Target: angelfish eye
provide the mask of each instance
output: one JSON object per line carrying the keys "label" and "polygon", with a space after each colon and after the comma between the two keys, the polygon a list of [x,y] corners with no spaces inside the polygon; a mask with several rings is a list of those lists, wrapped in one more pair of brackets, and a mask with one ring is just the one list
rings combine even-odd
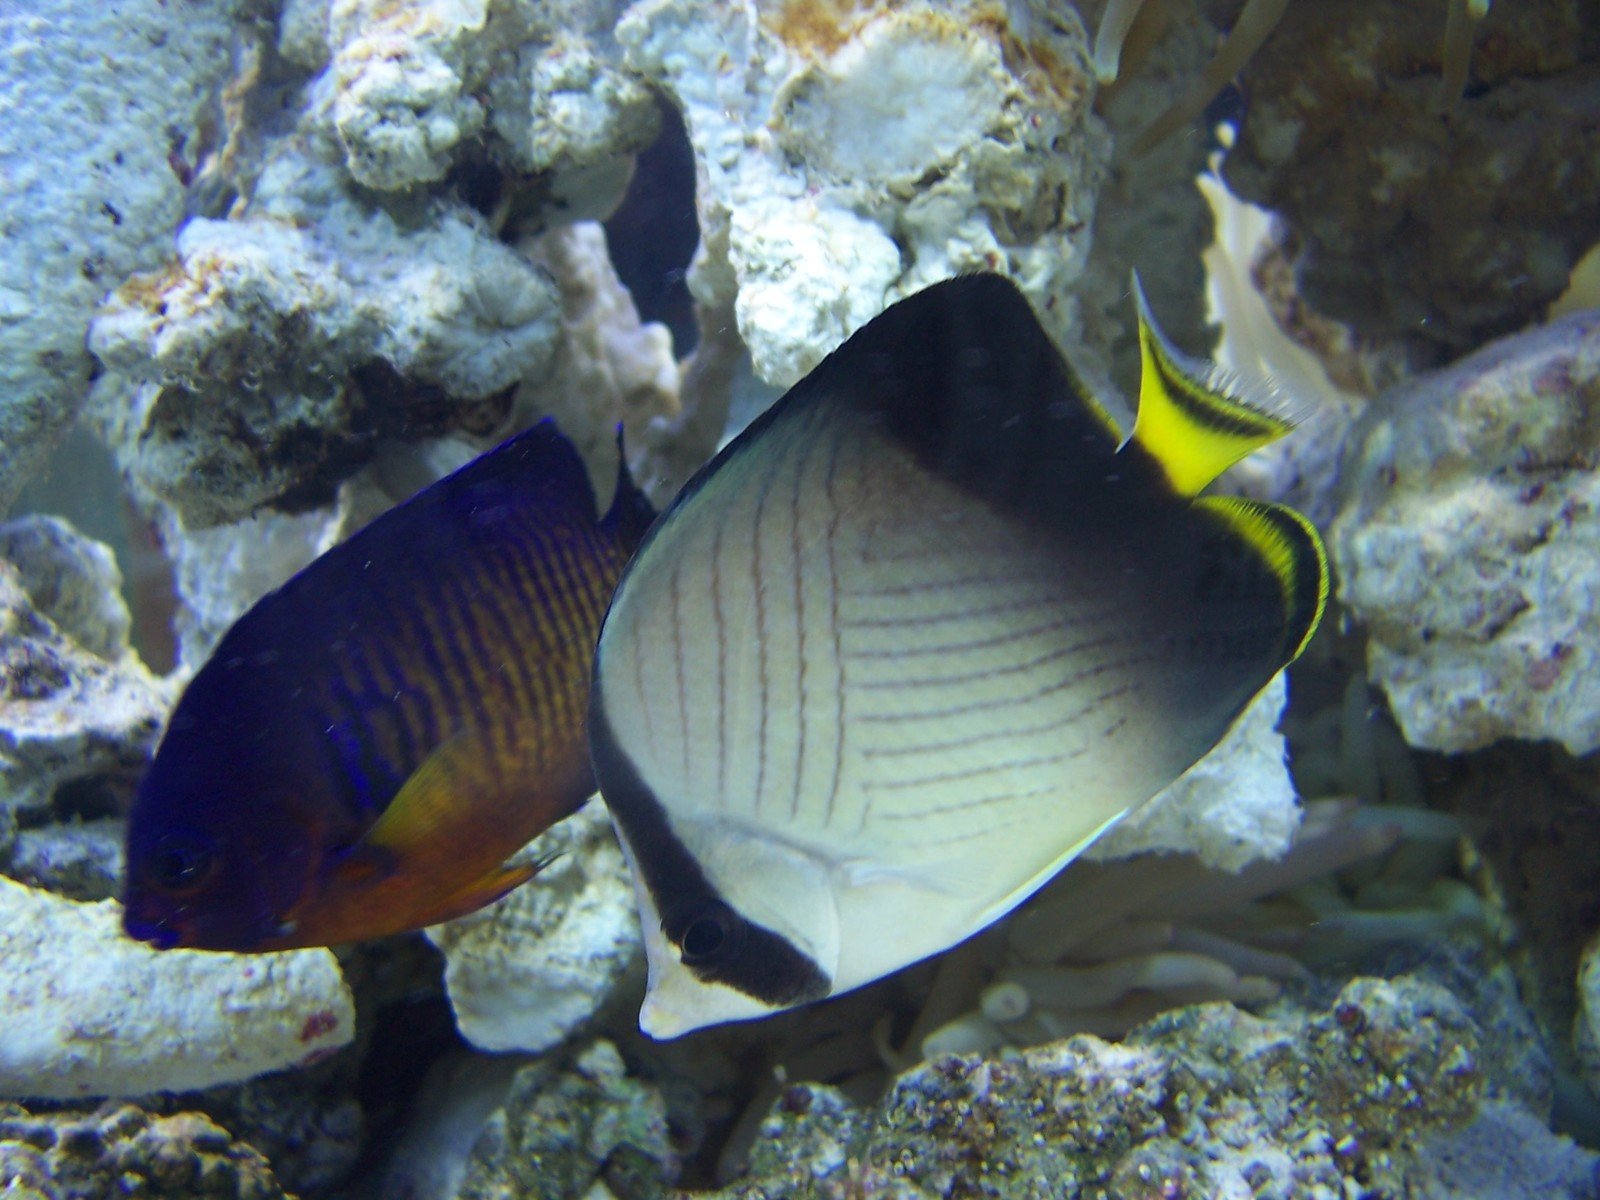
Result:
{"label": "angelfish eye", "polygon": [[687,966],[706,965],[721,956],[731,948],[741,927],[740,919],[728,906],[717,901],[708,901],[693,912],[679,940],[681,962]]}
{"label": "angelfish eye", "polygon": [[181,893],[192,891],[203,885],[210,876],[215,866],[216,858],[213,847],[206,841],[192,835],[169,833],[158,839],[147,861],[149,874],[157,886],[168,892]]}

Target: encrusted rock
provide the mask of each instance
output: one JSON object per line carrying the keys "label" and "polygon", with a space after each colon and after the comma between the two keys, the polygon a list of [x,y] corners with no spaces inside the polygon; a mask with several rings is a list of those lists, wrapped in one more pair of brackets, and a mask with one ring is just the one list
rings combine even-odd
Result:
{"label": "encrusted rock", "polygon": [[[616,472],[618,426],[628,427],[625,449],[635,464],[645,459],[646,433],[652,422],[671,422],[678,414],[680,375],[668,329],[661,324],[641,322],[631,297],[619,281],[608,256],[604,230],[591,221],[553,229],[526,247],[557,282],[561,301],[560,334],[550,375],[521,389],[515,412],[529,422],[537,414],[553,417],[583,455],[589,467],[601,511],[610,504]],[[653,470],[635,477],[664,507],[672,492],[662,494]],[[702,452],[707,458],[715,445],[706,445]]]}
{"label": "encrusted rock", "polygon": [[324,27],[300,10],[284,39],[299,61],[319,66],[330,50],[334,91],[330,114],[352,175],[364,186],[394,191],[437,180],[484,135],[492,135],[491,153],[520,171],[568,171],[619,162],[648,143],[657,128],[654,101],[641,81],[621,69],[610,33],[617,7],[614,3],[564,4],[556,8],[491,0],[432,0],[395,6],[382,0],[334,0]]}
{"label": "encrusted rock", "polygon": [[320,950],[245,957],[179,950],[159,952],[122,935],[120,905],[113,901],[83,905],[0,877],[0,1007],[8,1019],[0,1029],[0,1096],[53,1098],[139,1095],[162,1090],[187,1090],[242,1079],[315,1058],[348,1042],[354,1034],[353,1004],[331,953]]}
{"label": "encrusted rock", "polygon": [[664,1197],[678,1170],[661,1097],[650,1085],[629,1076],[619,1054],[610,1043],[599,1040],[568,1061],[544,1059],[519,1071],[501,1108],[490,1117],[476,1143],[456,1195],[462,1200],[554,1200],[567,1197],[610,1196],[625,1200]]}
{"label": "encrusted rock", "polygon": [[1591,310],[1487,347],[1443,372],[1424,376],[1377,399],[1346,460],[1345,496],[1329,540],[1341,598],[1368,633],[1368,673],[1384,690],[1407,741],[1418,747],[1453,752],[1482,747],[1499,738],[1552,739],[1579,756],[1600,747],[1600,630],[1594,621],[1593,570],[1600,549],[1600,315]]}
{"label": "encrusted rock", "polygon": [[[1093,238],[1086,273],[1078,289],[1088,353],[1077,355],[1079,369],[1094,372],[1109,363],[1113,394],[1136,395],[1140,371],[1136,318],[1128,297],[1130,273],[1135,270],[1164,334],[1193,355],[1208,353],[1215,332],[1207,327],[1201,252],[1211,234],[1212,217],[1194,179],[1204,169],[1209,142],[1201,137],[1174,138],[1150,154],[1135,151],[1138,134],[1149,126],[1199,72],[1217,44],[1214,28],[1189,5],[1173,5],[1158,43],[1128,66],[1112,87],[1100,90],[1095,107],[1113,136],[1113,149],[1094,213]],[[1086,26],[1098,30],[1106,5],[1100,0],[1087,0],[1077,5]]]}
{"label": "encrusted rock", "polygon": [[92,362],[84,347],[85,330],[102,293],[131,272],[159,266],[184,211],[184,168],[199,148],[204,116],[230,70],[236,22],[249,5],[239,0],[201,0],[180,6],[152,0],[107,5],[97,0],[14,0],[0,14],[0,224],[6,231],[6,252],[0,256],[0,516],[72,424],[90,377]]}
{"label": "encrusted rock", "polygon": [[950,5],[699,4],[681,0],[645,0],[629,9],[616,28],[629,64],[664,88],[683,113],[696,157],[702,247],[689,279],[698,300],[709,308],[731,304],[758,374],[772,384],[791,384],[886,304],[961,270],[1005,268],[1033,294],[1058,333],[1076,327],[1070,287],[1084,267],[1088,224],[1109,143],[1089,110],[1092,88],[1082,28],[1072,10],[1043,4],[1011,10],[975,2]]}
{"label": "encrusted rock", "polygon": [[[1302,241],[1296,264],[1300,289],[1315,308],[1362,331],[1424,340],[1446,357],[1525,325],[1565,289],[1572,266],[1600,237],[1600,141],[1593,132],[1600,86],[1600,7],[1592,0],[1493,4],[1475,32],[1469,83],[1462,98],[1442,97],[1441,60],[1447,4],[1404,0],[1290,3],[1270,41],[1257,52],[1239,78],[1249,105],[1238,144],[1225,160],[1224,173],[1234,192],[1285,217]],[[1216,2],[1222,26],[1230,25],[1240,6]]]}
{"label": "encrusted rock", "polygon": [[1127,1199],[1166,1196],[1336,1197],[1369,1192],[1403,1193],[1431,1177],[1433,1166],[1416,1154],[1420,1138],[1464,1125],[1478,1113],[1482,1088],[1476,1031],[1449,994],[1427,983],[1365,980],[1349,984],[1328,1011],[1313,1016],[1260,1020],[1226,1005],[1207,1005],[1162,1016],[1119,1046],[1084,1036],[997,1059],[943,1057],[903,1075],[871,1113],[860,1113],[829,1088],[800,1084],[785,1091],[752,1150],[749,1178],[720,1194],[729,1197],[821,1197],[839,1193],[895,1196],[1052,1197],[1102,1194]]}
{"label": "encrusted rock", "polygon": [[416,437],[463,427],[487,433],[505,419],[509,388],[547,372],[556,337],[554,291],[531,264],[494,238],[473,211],[437,200],[401,217],[351,194],[317,153],[290,140],[269,164],[246,211],[229,221],[192,219],[178,238],[178,262],[162,273],[137,277],[118,289],[92,327],[91,347],[109,370],[95,385],[96,418],[141,489],[173,506],[191,529],[237,520],[270,503],[293,510],[332,501],[335,485],[364,462],[380,434]]}
{"label": "encrusted rock", "polygon": [[0,1103],[0,1179],[5,1180],[7,1196],[56,1200],[98,1200],[113,1195],[145,1197],[156,1200],[282,1200],[286,1196],[264,1158],[252,1148],[233,1141],[228,1132],[198,1113],[187,1112],[156,1118],[134,1106],[110,1103],[91,1113],[30,1113],[15,1104]]}
{"label": "encrusted rock", "polygon": [[1581,961],[1577,982],[1578,1014],[1574,1023],[1573,1042],[1590,1088],[1596,1096],[1600,1096],[1600,935],[1588,945]]}
{"label": "encrusted rock", "polygon": [[130,776],[146,760],[166,711],[170,690],[145,669],[128,646],[128,613],[119,596],[120,579],[107,548],[54,519],[29,516],[0,527],[0,862],[3,866],[18,817],[44,814],[61,786],[106,776]]}
{"label": "encrusted rock", "polygon": [[1110,861],[1153,852],[1191,853],[1207,866],[1235,872],[1255,860],[1280,858],[1290,846],[1301,819],[1296,790],[1287,768],[1285,739],[1276,729],[1287,699],[1287,679],[1280,673],[1249,706],[1221,742],[1168,787],[1126,818],[1085,854],[1091,860]]}

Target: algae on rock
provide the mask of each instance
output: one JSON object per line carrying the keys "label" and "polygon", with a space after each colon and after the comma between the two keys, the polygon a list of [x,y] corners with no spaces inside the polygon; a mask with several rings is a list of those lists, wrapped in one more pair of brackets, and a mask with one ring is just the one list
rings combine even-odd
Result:
{"label": "algae on rock", "polygon": [[1122,1046],[1084,1036],[994,1059],[955,1055],[937,1059],[902,1076],[875,1109],[862,1113],[826,1087],[798,1084],[784,1093],[753,1148],[749,1178],[718,1194],[729,1199],[827,1197],[844,1188],[854,1194],[920,1198],[955,1194],[1012,1199],[1072,1196],[1251,1195],[1264,1198],[1343,1197],[1351,1188],[1402,1191],[1430,1177],[1425,1139],[1473,1120],[1482,1094],[1477,1032],[1448,992],[1414,981],[1359,980],[1347,986],[1329,1010],[1306,1017],[1255,1018],[1223,1003],[1179,1010],[1142,1027]]}
{"label": "algae on rock", "polygon": [[109,1103],[90,1114],[31,1114],[16,1104],[0,1103],[0,1180],[5,1180],[6,1194],[23,1200],[31,1195],[56,1200],[97,1200],[118,1194],[158,1200],[289,1200],[263,1157],[196,1112],[156,1118],[134,1106]]}
{"label": "algae on rock", "polygon": [[600,1040],[579,1051],[570,1061],[544,1059],[521,1070],[513,1081],[502,1108],[489,1118],[468,1162],[457,1196],[462,1200],[568,1200],[573,1197],[610,1195],[620,1200],[637,1200],[665,1196],[678,1171],[662,1101],[653,1088],[629,1075],[614,1045]]}

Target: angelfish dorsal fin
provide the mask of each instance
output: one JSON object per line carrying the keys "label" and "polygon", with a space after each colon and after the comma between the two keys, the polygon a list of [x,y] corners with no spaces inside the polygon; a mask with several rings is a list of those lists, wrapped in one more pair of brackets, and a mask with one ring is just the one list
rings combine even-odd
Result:
{"label": "angelfish dorsal fin", "polygon": [[1156,324],[1136,275],[1132,284],[1137,303],[1141,362],[1141,379],[1137,413],[1131,440],[1158,462],[1176,492],[1194,497],[1230,466],[1290,431],[1294,422],[1286,416],[1245,401],[1219,385],[1217,369],[1186,356],[1167,339]]}

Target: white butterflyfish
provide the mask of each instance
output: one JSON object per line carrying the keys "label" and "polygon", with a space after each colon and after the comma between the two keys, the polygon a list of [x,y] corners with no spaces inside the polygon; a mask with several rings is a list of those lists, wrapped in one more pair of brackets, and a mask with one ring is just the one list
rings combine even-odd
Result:
{"label": "white butterflyfish", "polygon": [[1328,572],[1319,537],[1304,517],[1284,506],[1200,492],[1231,464],[1291,429],[1282,405],[1243,399],[1218,369],[1183,355],[1161,336],[1139,298],[1142,375],[1137,419],[1127,439],[1046,334],[1020,290],[998,275],[969,275],[935,285],[891,307],[852,336],[704,467],[651,529],[614,595],[596,650],[589,724],[594,771],[631,866],[649,964],[641,1028],[657,1038],[771,1013],[851,990],[962,941],[1017,906],[1130,811],[1147,802],[1216,745],[1251,699],[1306,646],[1326,603]]}

